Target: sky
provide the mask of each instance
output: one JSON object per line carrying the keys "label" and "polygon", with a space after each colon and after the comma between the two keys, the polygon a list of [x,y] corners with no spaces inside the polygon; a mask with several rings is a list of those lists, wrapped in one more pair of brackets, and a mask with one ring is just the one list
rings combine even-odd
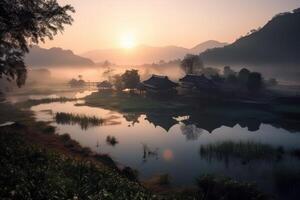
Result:
{"label": "sky", "polygon": [[40,46],[48,48],[53,47],[60,47],[66,49],[70,49],[79,54],[92,50],[98,49],[117,48],[129,48],[141,44],[153,46],[161,46],[174,45],[189,48],[207,40],[216,40],[231,43],[241,36],[244,35],[252,29],[260,27],[267,23],[274,15],[282,12],[291,11],[296,8],[300,7],[300,0],[195,0],[57,0],[61,5],[70,4],[75,8],[76,12],[73,16],[74,20],[73,26],[66,26],[63,33],[56,36],[54,40],[46,42]]}

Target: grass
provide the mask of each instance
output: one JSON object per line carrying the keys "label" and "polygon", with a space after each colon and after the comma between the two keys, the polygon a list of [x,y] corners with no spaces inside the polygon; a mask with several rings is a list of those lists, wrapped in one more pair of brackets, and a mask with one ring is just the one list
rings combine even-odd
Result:
{"label": "grass", "polygon": [[146,98],[142,96],[133,94],[121,93],[114,92],[112,93],[107,93],[95,92],[85,98],[85,105],[97,107],[102,107],[107,109],[116,110],[123,112],[135,112],[140,113],[152,111],[150,112],[161,112],[161,110],[167,110],[165,109],[171,110],[175,112],[177,110],[187,106],[183,104],[173,101],[161,101],[150,98]]}
{"label": "grass", "polygon": [[30,111],[22,111],[14,106],[8,103],[0,103],[0,124],[2,124],[9,121],[13,122],[20,121],[27,121],[31,118],[32,114]]}
{"label": "grass", "polygon": [[89,128],[89,127],[102,125],[104,122],[104,120],[96,117],[97,116],[92,116],[92,117],[84,115],[75,114],[69,113],[59,112],[55,114],[55,119],[58,124],[69,124],[73,125],[75,124],[79,124],[82,129],[85,130]]}
{"label": "grass", "polygon": [[227,162],[231,159],[236,159],[240,160],[244,164],[254,160],[277,160],[281,159],[284,153],[284,149],[280,147],[279,148],[275,148],[271,146],[264,144],[252,142],[238,142],[226,141],[222,142],[213,144],[202,145],[200,148],[200,155],[204,158],[208,160],[214,159]]}
{"label": "grass", "polygon": [[[0,155],[1,159],[0,172],[0,195],[2,199],[91,199],[153,199],[156,197],[136,182],[131,181],[110,169],[105,169],[101,168],[89,161],[74,159],[61,154],[52,152],[45,149],[27,144],[20,135],[8,133],[2,130],[0,136]],[[64,135],[61,139],[68,139]]]}
{"label": "grass", "polygon": [[20,108],[29,108],[33,106],[39,105],[40,104],[44,104],[58,102],[63,103],[71,101],[76,101],[80,99],[76,98],[72,98],[60,97],[58,98],[52,98],[36,99],[30,99],[26,101],[17,103],[16,102],[16,106]]}

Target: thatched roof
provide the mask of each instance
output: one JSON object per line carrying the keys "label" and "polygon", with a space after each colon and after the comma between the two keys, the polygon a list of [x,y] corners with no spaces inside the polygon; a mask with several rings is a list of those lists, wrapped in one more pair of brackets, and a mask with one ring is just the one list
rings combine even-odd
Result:
{"label": "thatched roof", "polygon": [[143,84],[145,87],[149,87],[155,89],[170,89],[176,87],[178,84],[174,82],[173,82],[166,76],[151,75],[153,76],[147,80],[143,82]]}

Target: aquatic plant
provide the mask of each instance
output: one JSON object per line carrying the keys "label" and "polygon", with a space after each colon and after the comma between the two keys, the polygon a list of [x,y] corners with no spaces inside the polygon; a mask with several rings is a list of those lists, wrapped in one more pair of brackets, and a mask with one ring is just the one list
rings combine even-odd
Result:
{"label": "aquatic plant", "polygon": [[74,98],[60,97],[58,98],[52,98],[36,99],[30,99],[26,101],[17,103],[16,106],[22,108],[29,108],[36,105],[50,103],[58,102],[63,103],[71,101],[76,101],[80,99]]}
{"label": "aquatic plant", "polygon": [[238,199],[247,200],[267,200],[272,199],[271,197],[265,194],[264,194],[257,189],[255,185],[247,183],[243,183],[235,181],[231,179],[230,178],[210,175],[206,175],[197,179],[197,184],[199,188],[200,196],[203,196],[199,199],[218,200],[240,200]]}
{"label": "aquatic plant", "polygon": [[104,122],[104,120],[99,118],[95,116],[92,116],[92,117],[81,114],[75,114],[69,113],[59,112],[55,114],[55,119],[58,124],[69,124],[73,125],[75,124],[79,124],[82,129],[85,130],[92,126],[98,126],[103,124]]}
{"label": "aquatic plant", "polygon": [[110,146],[114,146],[119,143],[116,138],[117,137],[111,136],[107,136],[106,140],[107,144],[112,145]]}
{"label": "aquatic plant", "polygon": [[284,153],[283,147],[275,148],[269,145],[258,143],[247,141],[249,142],[241,142],[226,141],[224,142],[219,142],[212,144],[202,145],[200,148],[200,156],[208,160],[216,159],[217,160],[228,162],[232,159],[239,159],[244,164],[254,160],[272,160],[276,161],[281,159]]}

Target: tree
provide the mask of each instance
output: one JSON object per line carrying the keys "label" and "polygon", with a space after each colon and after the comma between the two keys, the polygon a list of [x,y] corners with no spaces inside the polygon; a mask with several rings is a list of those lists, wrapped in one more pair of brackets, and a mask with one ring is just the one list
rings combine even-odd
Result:
{"label": "tree", "polygon": [[184,70],[186,74],[192,74],[196,73],[201,70],[203,69],[204,65],[202,59],[197,55],[187,54],[181,62],[181,66],[183,70]]}
{"label": "tree", "polygon": [[270,87],[273,87],[278,85],[278,81],[274,78],[270,78],[270,79],[266,81],[266,85]]}
{"label": "tree", "polygon": [[126,70],[126,72],[121,76],[122,78],[123,84],[124,82],[124,87],[129,89],[133,89],[137,87],[140,82],[140,77],[138,73],[138,70]]}
{"label": "tree", "polygon": [[235,71],[232,70],[230,66],[225,66],[223,71],[224,75],[225,79],[226,78],[231,75],[235,75],[236,74]]}
{"label": "tree", "polygon": [[250,73],[247,83],[248,90],[254,92],[258,91],[262,88],[263,84],[263,80],[261,74],[257,72],[253,72],[251,73]]}
{"label": "tree", "polygon": [[113,75],[113,84],[116,90],[121,91],[124,89],[124,85],[122,79],[123,78],[119,75],[115,75],[114,77]]}
{"label": "tree", "polygon": [[240,83],[246,85],[250,74],[251,73],[248,69],[244,68],[240,70],[238,74],[238,79]]}
{"label": "tree", "polygon": [[70,5],[62,6],[58,5],[57,0],[1,0],[0,3],[0,78],[5,78],[9,80],[16,80],[17,85],[20,86],[24,84],[26,79],[26,67],[24,61],[24,55],[29,52],[30,45],[45,41],[46,38],[51,39],[59,32],[64,31],[64,25],[72,23],[73,19],[67,12],[75,12],[74,8]]}
{"label": "tree", "polygon": [[203,68],[201,71],[201,73],[209,77],[215,76],[219,74],[219,69],[210,67],[206,67],[208,68]]}

